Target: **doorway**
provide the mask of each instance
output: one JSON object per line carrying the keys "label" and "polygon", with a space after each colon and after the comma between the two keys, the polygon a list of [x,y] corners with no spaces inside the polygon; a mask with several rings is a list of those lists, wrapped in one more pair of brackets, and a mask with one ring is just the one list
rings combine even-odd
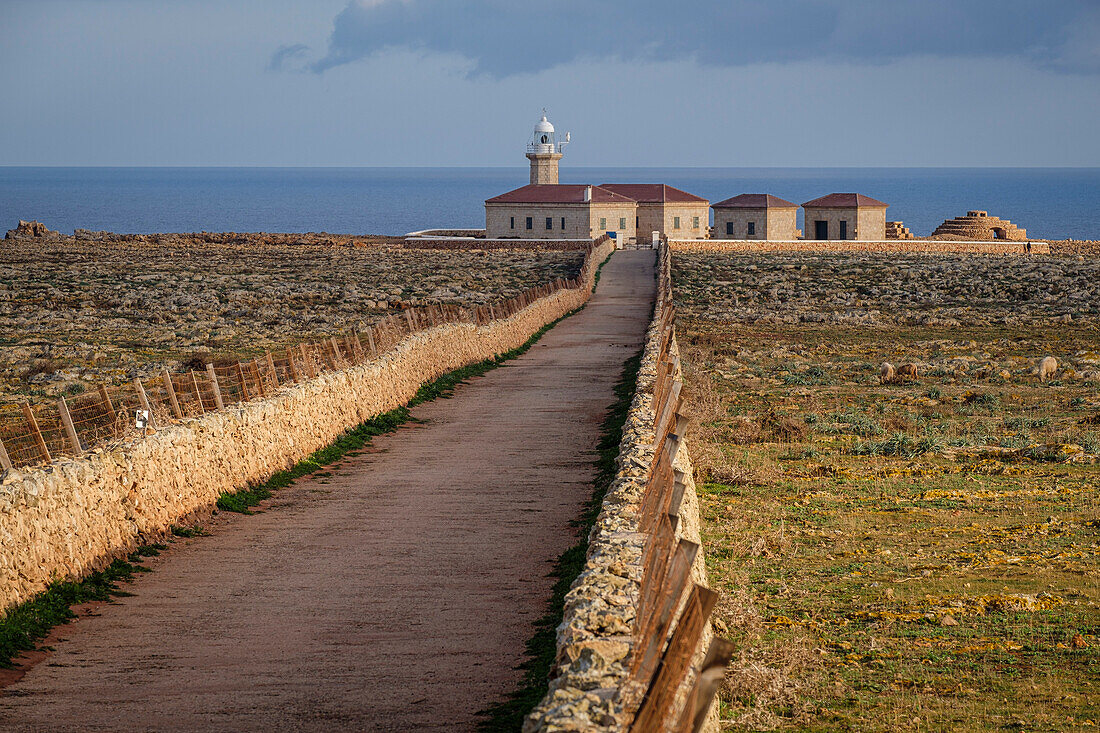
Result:
{"label": "doorway", "polygon": [[824,220],[816,220],[814,223],[814,238],[817,240],[828,240],[828,222]]}

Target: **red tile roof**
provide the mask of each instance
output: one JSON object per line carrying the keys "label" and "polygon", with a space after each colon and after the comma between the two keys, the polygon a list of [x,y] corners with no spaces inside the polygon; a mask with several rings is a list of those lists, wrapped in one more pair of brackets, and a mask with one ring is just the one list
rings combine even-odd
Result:
{"label": "red tile roof", "polygon": [[622,195],[641,203],[709,203],[706,199],[665,184],[638,184],[604,183],[600,187]]}
{"label": "red tile roof", "polygon": [[[583,204],[587,186],[582,184],[530,184],[486,200],[486,204],[505,203],[560,204]],[[591,186],[591,200],[596,203],[634,203],[633,199],[598,186]]]}
{"label": "red tile roof", "polygon": [[879,207],[886,208],[889,204],[861,194],[853,193],[834,193],[803,203],[802,207],[833,208]]}
{"label": "red tile roof", "polygon": [[797,204],[770,194],[749,194],[745,193],[719,202],[712,205],[713,208],[752,208],[756,209],[769,208],[798,208]]}

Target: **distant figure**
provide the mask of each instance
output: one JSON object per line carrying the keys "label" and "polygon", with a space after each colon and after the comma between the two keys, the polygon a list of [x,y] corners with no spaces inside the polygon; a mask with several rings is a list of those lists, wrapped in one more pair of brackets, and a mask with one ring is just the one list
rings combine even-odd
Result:
{"label": "distant figure", "polygon": [[1046,356],[1039,362],[1038,373],[1040,381],[1045,381],[1054,376],[1058,368],[1058,362],[1053,356]]}
{"label": "distant figure", "polygon": [[888,362],[883,362],[880,367],[880,384],[889,384],[895,382],[895,370],[893,365]]}

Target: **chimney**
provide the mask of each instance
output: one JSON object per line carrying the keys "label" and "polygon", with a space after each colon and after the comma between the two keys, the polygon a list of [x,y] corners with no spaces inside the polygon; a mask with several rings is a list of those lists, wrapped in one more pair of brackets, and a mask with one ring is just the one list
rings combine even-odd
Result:
{"label": "chimney", "polygon": [[584,193],[584,202],[587,203],[591,202],[592,198],[592,186],[586,186]]}

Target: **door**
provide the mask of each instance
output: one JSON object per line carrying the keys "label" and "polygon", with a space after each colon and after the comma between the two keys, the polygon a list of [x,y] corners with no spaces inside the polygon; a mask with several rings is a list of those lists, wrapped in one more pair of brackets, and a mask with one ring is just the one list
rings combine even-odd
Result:
{"label": "door", "polygon": [[828,240],[828,222],[824,220],[817,220],[814,222],[815,230],[815,234],[814,238],[817,240]]}

